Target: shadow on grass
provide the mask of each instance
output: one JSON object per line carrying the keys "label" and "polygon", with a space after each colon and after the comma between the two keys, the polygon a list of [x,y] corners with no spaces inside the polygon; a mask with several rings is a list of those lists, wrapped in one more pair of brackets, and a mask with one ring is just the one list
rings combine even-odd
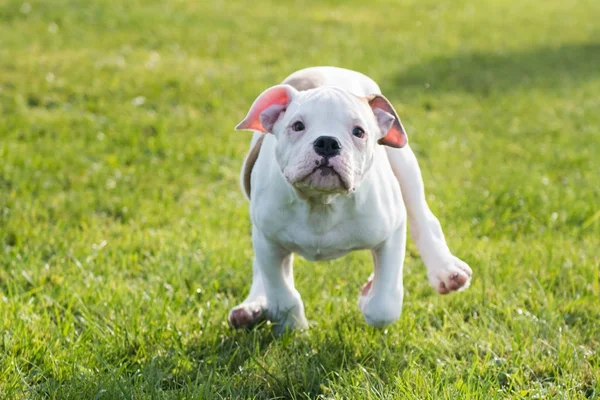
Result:
{"label": "shadow on grass", "polygon": [[[242,331],[225,333],[217,348],[210,343],[200,342],[189,347],[188,354],[202,372],[201,377],[192,371],[190,376],[178,379],[182,385],[184,381],[196,384],[205,383],[204,393],[221,398],[314,398],[323,392],[335,379],[360,363],[368,366],[377,358],[369,354],[359,356],[351,349],[346,338],[348,327],[344,324],[333,331],[331,335],[295,333],[287,333],[281,336],[275,336],[268,327],[260,327],[247,332]],[[210,375],[211,369],[219,378],[211,379]],[[205,368],[207,360],[211,360],[212,368]],[[162,390],[174,388],[163,385]]]}
{"label": "shadow on grass", "polygon": [[[263,326],[249,331],[232,331],[224,327],[201,336],[187,343],[168,347],[142,362],[134,361],[131,354],[123,353],[110,360],[101,360],[104,367],[92,374],[76,372],[66,378],[48,377],[27,391],[30,398],[55,398],[68,399],[91,398],[207,398],[307,399],[329,394],[330,390],[354,372],[367,369],[379,374],[388,370],[381,359],[382,347],[351,341],[351,337],[368,337],[362,326],[345,321],[333,325],[327,332],[315,330],[308,334],[300,333],[287,333],[282,336],[275,336],[268,327]],[[393,370],[398,373],[398,363]],[[403,362],[400,369],[408,365]]]}
{"label": "shadow on grass", "polygon": [[382,86],[398,92],[415,91],[426,91],[439,93],[454,92],[470,93],[480,96],[486,96],[498,93],[500,94],[519,89],[563,90],[578,86],[591,79],[600,79],[600,43],[576,43],[553,47],[544,47],[512,52],[479,52],[459,53],[455,55],[436,57],[411,66],[399,72],[389,82],[385,82]]}

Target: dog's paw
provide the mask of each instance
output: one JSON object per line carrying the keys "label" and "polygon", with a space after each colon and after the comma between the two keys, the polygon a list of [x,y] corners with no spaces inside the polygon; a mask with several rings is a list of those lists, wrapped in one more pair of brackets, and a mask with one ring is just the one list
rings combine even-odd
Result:
{"label": "dog's paw", "polygon": [[273,331],[277,334],[281,334],[288,330],[303,330],[308,328],[308,322],[305,316],[304,307],[299,294],[296,292],[294,295],[284,299],[268,299],[265,314],[268,320],[274,323]]}
{"label": "dog's paw", "polygon": [[434,268],[428,268],[428,277],[431,285],[441,294],[447,294],[454,291],[461,291],[469,287],[472,273],[472,271],[468,264],[467,264],[455,256],[450,256],[448,259],[440,263]]}
{"label": "dog's paw", "polygon": [[274,324],[273,330],[276,334],[280,334],[288,330],[300,330],[308,328],[308,323],[305,317],[303,304],[298,293],[296,295],[285,298],[262,299],[262,301],[252,301],[241,304],[231,309],[228,318],[229,325],[235,329],[249,329],[261,322],[266,320],[270,321]]}
{"label": "dog's paw", "polygon": [[277,335],[281,335],[287,331],[303,331],[307,330],[309,326],[307,320],[304,315],[297,315],[291,312],[287,314],[279,314],[278,318],[270,319],[274,324],[273,328],[273,332]]}
{"label": "dog's paw", "polygon": [[232,328],[237,329],[250,328],[260,322],[264,319],[264,305],[256,302],[249,303],[244,303],[237,306],[232,309],[229,314],[228,319],[229,324]]}
{"label": "dog's paw", "polygon": [[391,294],[387,293],[372,293],[373,279],[373,275],[371,275],[366,283],[362,288],[358,303],[360,309],[364,316],[366,322],[370,325],[376,327],[383,327],[396,321],[400,316],[402,308],[402,293]]}

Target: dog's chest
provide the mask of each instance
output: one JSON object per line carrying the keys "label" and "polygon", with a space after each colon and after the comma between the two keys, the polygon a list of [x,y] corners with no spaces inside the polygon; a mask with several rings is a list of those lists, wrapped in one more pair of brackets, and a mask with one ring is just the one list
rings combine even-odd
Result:
{"label": "dog's chest", "polygon": [[338,204],[334,206],[322,206],[315,209],[299,200],[290,204],[271,204],[256,208],[253,212],[253,220],[256,225],[265,236],[287,250],[296,253],[309,260],[327,260],[340,257],[354,250],[371,249],[387,239],[396,228],[403,217],[402,209],[388,215],[373,207],[353,207],[349,204]]}
{"label": "dog's chest", "polygon": [[381,229],[375,229],[371,226],[362,224],[355,220],[350,223],[342,223],[324,232],[309,225],[300,224],[296,224],[281,231],[277,236],[276,240],[285,248],[300,255],[305,258],[312,261],[323,260],[328,260],[340,257],[354,250],[366,249],[373,248],[387,237],[387,232]]}

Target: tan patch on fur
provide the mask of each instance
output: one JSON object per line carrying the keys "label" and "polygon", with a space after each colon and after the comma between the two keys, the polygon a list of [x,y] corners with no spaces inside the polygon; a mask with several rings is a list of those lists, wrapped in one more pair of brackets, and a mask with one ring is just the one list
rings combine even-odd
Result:
{"label": "tan patch on fur", "polygon": [[246,194],[249,200],[251,197],[251,177],[252,171],[260,152],[264,138],[266,134],[262,134],[259,138],[248,154],[245,160],[243,168],[243,187]]}
{"label": "tan patch on fur", "polygon": [[303,91],[316,88],[321,86],[321,82],[318,78],[318,76],[306,74],[305,76],[296,76],[292,75],[282,82],[283,84],[287,84],[293,87],[299,91]]}

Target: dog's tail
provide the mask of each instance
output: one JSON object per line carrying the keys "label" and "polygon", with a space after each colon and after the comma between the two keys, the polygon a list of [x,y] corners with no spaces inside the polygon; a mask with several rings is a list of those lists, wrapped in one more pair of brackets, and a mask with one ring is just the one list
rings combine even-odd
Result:
{"label": "dog's tail", "polygon": [[251,176],[253,168],[259,156],[263,141],[266,134],[255,130],[251,143],[250,150],[247,155],[245,159],[241,170],[240,181],[243,192],[248,200],[250,200],[251,192]]}

